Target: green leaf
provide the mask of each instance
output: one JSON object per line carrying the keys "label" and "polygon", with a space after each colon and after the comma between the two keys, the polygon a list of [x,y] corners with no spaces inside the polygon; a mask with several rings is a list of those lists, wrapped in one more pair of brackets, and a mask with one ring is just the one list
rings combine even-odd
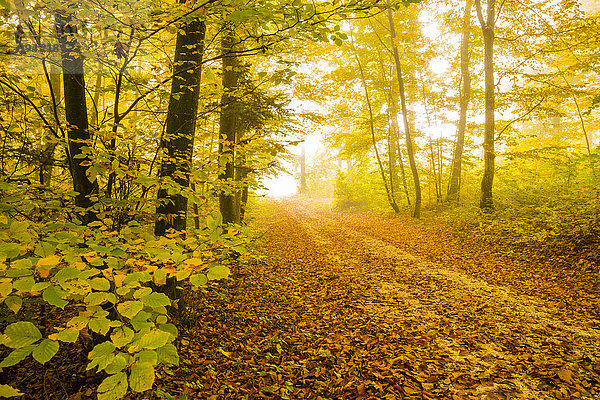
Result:
{"label": "green leaf", "polygon": [[157,352],[154,350],[145,350],[138,352],[136,356],[137,358],[136,363],[147,363],[152,365],[156,365],[158,358]]}
{"label": "green leaf", "polygon": [[48,282],[38,282],[32,286],[31,291],[32,292],[40,292],[50,286],[50,283]]}
{"label": "green leaf", "polygon": [[145,311],[140,311],[135,317],[131,319],[131,323],[133,327],[136,331],[141,331],[145,329],[149,329],[153,327],[155,325],[154,323],[149,321],[151,314]]}
{"label": "green leaf", "polygon": [[197,287],[206,285],[208,281],[206,275],[202,274],[195,274],[189,277],[191,278],[189,279],[191,284]]}
{"label": "green leaf", "polygon": [[12,278],[16,278],[20,277],[31,276],[34,272],[30,269],[18,268],[9,268],[6,272],[6,276]]}
{"label": "green leaf", "polygon": [[118,353],[115,357],[113,361],[105,368],[105,371],[109,374],[115,374],[119,372],[120,372],[127,367],[128,361],[128,356],[127,356],[123,353]]}
{"label": "green leaf", "polygon": [[163,331],[167,332],[171,334],[171,341],[175,340],[178,335],[178,330],[176,326],[173,324],[167,323],[159,326],[158,328]]}
{"label": "green leaf", "polygon": [[5,297],[12,293],[13,286],[11,281],[7,282],[4,282],[0,283],[0,297],[4,298]]}
{"label": "green leaf", "polygon": [[9,347],[19,349],[17,348],[22,348],[32,344],[42,338],[41,332],[39,330],[33,323],[25,321],[21,321],[13,323],[6,328],[5,333],[10,340],[8,344]]}
{"label": "green leaf", "polygon": [[89,329],[101,335],[106,335],[110,329],[112,321],[104,317],[100,317],[102,318],[93,318],[88,322]]}
{"label": "green leaf", "polygon": [[113,361],[115,357],[114,352],[116,348],[111,342],[107,341],[97,345],[92,349],[88,355],[88,358],[91,360],[86,369],[88,370],[98,366],[98,370],[102,370]]}
{"label": "green leaf", "polygon": [[62,309],[69,303],[62,298],[67,293],[65,292],[57,286],[50,286],[45,289],[42,296],[44,300],[50,304],[58,307]]}
{"label": "green leaf", "polygon": [[27,269],[32,267],[33,265],[31,259],[27,258],[22,258],[24,259],[20,259],[13,261],[12,266],[16,268],[23,269]]}
{"label": "green leaf", "polygon": [[20,248],[19,244],[15,243],[3,243],[1,244],[0,245],[0,257],[12,258],[17,257],[20,253]]}
{"label": "green leaf", "polygon": [[64,268],[59,271],[53,278],[52,280],[56,282],[62,283],[68,280],[75,279],[80,277],[81,271],[74,267],[67,267],[69,268]]}
{"label": "green leaf", "polygon": [[131,319],[143,309],[144,305],[141,301],[127,301],[117,305],[117,309],[120,314],[125,317]]}
{"label": "green leaf", "polygon": [[168,365],[179,365],[179,357],[176,346],[171,343],[168,343],[161,347],[156,350],[158,358],[158,362]]}
{"label": "green leaf", "polygon": [[137,341],[132,345],[133,350],[146,349],[156,349],[163,346],[168,343],[171,338],[171,334],[167,332],[157,329],[155,329],[144,335]]}
{"label": "green leaf", "polygon": [[67,328],[57,334],[57,339],[61,341],[66,342],[72,343],[77,341],[79,334],[79,330],[74,328]]}
{"label": "green leaf", "polygon": [[151,280],[153,280],[152,279],[151,275],[147,272],[135,272],[127,275],[125,279],[123,281],[123,285],[127,285],[132,283],[147,282]]}
{"label": "green leaf", "polygon": [[104,379],[104,380],[98,387],[98,400],[118,400],[124,397],[127,392],[128,386],[127,377],[124,372],[120,372]]}
{"label": "green leaf", "polygon": [[81,315],[71,318],[72,319],[67,322],[67,327],[71,327],[75,329],[80,330],[84,328],[88,325],[90,319],[89,316],[85,316],[80,314]]}
{"label": "green leaf", "polygon": [[15,350],[10,353],[6,358],[4,358],[0,364],[0,368],[3,368],[15,365],[27,357],[36,347],[36,346],[32,344]]}
{"label": "green leaf", "polygon": [[108,298],[109,293],[105,292],[92,292],[87,295],[84,300],[87,305],[91,306],[100,305],[106,302]]}
{"label": "green leaf", "polygon": [[[0,397],[11,397],[22,396],[23,394],[18,390],[8,385],[2,384],[0,384]],[[0,0],[1,4],[2,0]]]}
{"label": "green leaf", "polygon": [[140,298],[149,294],[152,293],[152,289],[149,287],[142,287],[134,292],[133,297],[136,299],[140,299]]}
{"label": "green leaf", "polygon": [[166,306],[170,305],[171,303],[170,299],[163,293],[154,292],[140,298],[144,305],[151,307],[155,307]]}
{"label": "green leaf", "polygon": [[50,360],[57,352],[59,348],[59,343],[56,341],[48,339],[44,339],[33,351],[33,358],[42,364],[43,364]]}
{"label": "green leaf", "polygon": [[154,382],[155,376],[154,368],[151,364],[147,363],[137,363],[131,370],[129,381],[130,385],[133,391],[138,392],[143,392],[152,388]]}
{"label": "green leaf", "polygon": [[223,279],[229,277],[230,273],[230,269],[226,266],[221,265],[217,265],[210,268],[209,269],[207,273],[207,278],[210,280],[218,280]]}
{"label": "green leaf", "polygon": [[14,281],[13,286],[14,289],[19,291],[26,292],[30,291],[34,285],[35,281],[33,277],[29,276],[27,276]]}
{"label": "green leaf", "polygon": [[50,242],[42,241],[36,247],[34,254],[39,257],[46,257],[54,254],[56,246]]}
{"label": "green leaf", "polygon": [[112,341],[114,345],[118,348],[122,347],[128,344],[132,341],[134,336],[134,332],[131,328],[124,326],[125,327],[118,328],[113,331],[110,336]]}
{"label": "green leaf", "polygon": [[92,289],[99,291],[108,291],[110,288],[110,283],[107,279],[103,278],[94,278],[88,281]]}
{"label": "green leaf", "polygon": [[164,285],[167,276],[167,272],[165,270],[161,269],[157,269],[154,273],[153,280],[156,285]]}
{"label": "green leaf", "polygon": [[5,305],[12,311],[16,314],[21,309],[23,302],[22,298],[19,296],[13,295],[15,296],[8,296],[5,300]]}

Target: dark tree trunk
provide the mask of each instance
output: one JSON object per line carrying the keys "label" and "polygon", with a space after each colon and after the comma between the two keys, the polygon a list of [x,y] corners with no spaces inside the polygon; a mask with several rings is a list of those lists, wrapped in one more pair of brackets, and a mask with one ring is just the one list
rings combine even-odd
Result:
{"label": "dark tree trunk", "polygon": [[415,203],[412,216],[415,218],[420,218],[421,212],[421,189],[418,171],[410,128],[408,118],[408,112],[406,102],[405,90],[399,58],[398,51],[395,41],[396,41],[396,35],[392,12],[389,0],[387,0],[388,14],[388,19],[391,37],[391,46],[392,46],[399,89],[404,126],[407,151],[413,179],[415,191]]}
{"label": "dark tree trunk", "polygon": [[235,221],[233,222],[240,224],[244,218],[246,205],[247,201],[248,191],[248,186],[247,179],[248,175],[251,171],[251,169],[245,165],[245,157],[242,158],[243,161],[240,166],[236,166],[235,171],[235,178],[237,189],[235,193],[234,203],[235,211]]}
{"label": "dark tree trunk", "polygon": [[239,107],[236,93],[239,81],[239,61],[234,51],[234,47],[236,39],[232,27],[227,27],[222,40],[222,75],[223,93],[221,101],[221,109],[219,135],[219,165],[224,170],[218,175],[222,186],[219,196],[219,205],[224,224],[234,223],[239,214],[236,210],[235,203],[235,188],[233,187],[235,178],[235,152],[234,147],[237,140],[237,132],[239,124]]}
{"label": "dark tree trunk", "polygon": [[81,51],[81,47],[76,38],[77,27],[70,12],[56,12],[55,19],[61,52],[63,75],[64,103],[67,126],[69,165],[74,189],[77,193],[75,200],[76,206],[86,209],[80,217],[81,222],[86,225],[96,219],[96,213],[90,209],[97,201],[91,197],[98,194],[98,180],[90,181],[86,173],[92,162],[86,149],[91,147],[91,136],[88,127],[88,121],[86,99],[84,67],[84,58]]}
{"label": "dark tree trunk", "polygon": [[461,73],[462,87],[460,101],[460,114],[459,118],[456,142],[453,155],[453,160],[447,195],[447,201],[458,201],[460,192],[460,179],[462,167],[462,156],[463,152],[467,118],[467,112],[471,91],[471,78],[469,68],[470,61],[469,44],[470,38],[471,18],[472,0],[466,0],[466,4],[464,14],[462,32],[461,55]]}
{"label": "dark tree trunk", "polygon": [[[174,75],[172,81],[171,92],[167,114],[165,135],[161,144],[164,150],[159,173],[161,177],[170,178],[177,188],[183,189],[188,188],[189,184],[198,107],[202,60],[204,50],[205,22],[198,17],[185,24],[177,35],[174,62]],[[157,208],[158,219],[155,224],[155,235],[163,235],[170,228],[180,231],[186,229],[188,199],[183,193],[169,194],[167,187],[159,188],[158,195],[159,204]]]}
{"label": "dark tree trunk", "polygon": [[484,63],[485,85],[485,117],[484,140],[484,171],[481,186],[481,195],[480,208],[486,211],[490,211],[494,209],[492,193],[495,165],[495,152],[494,148],[495,136],[495,119],[494,115],[495,109],[494,61],[493,55],[495,16],[495,0],[487,0],[487,13],[485,21],[482,13],[481,0],[475,0],[477,14],[481,24],[484,42]]}

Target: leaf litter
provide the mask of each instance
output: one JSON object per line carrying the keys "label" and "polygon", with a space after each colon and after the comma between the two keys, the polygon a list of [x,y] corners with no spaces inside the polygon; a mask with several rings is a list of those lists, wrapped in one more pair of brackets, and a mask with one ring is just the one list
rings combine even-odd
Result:
{"label": "leaf litter", "polygon": [[[561,279],[559,268],[545,271],[524,261],[498,256],[492,247],[457,240],[448,230],[407,219],[334,212],[288,200],[276,202],[254,218],[253,228],[264,232],[256,247],[257,261],[237,269],[233,278],[213,289],[188,295],[186,309],[177,322],[180,332],[180,366],[157,377],[154,391],[128,395],[127,399],[171,399],[183,394],[189,399],[595,399],[600,398],[599,301],[593,284],[582,285],[579,280]],[[81,384],[80,389],[71,399],[90,399],[99,380],[85,373],[86,360],[75,346],[66,346],[50,363],[41,367],[32,361],[10,375],[37,387],[30,398],[63,399],[67,385]]]}
{"label": "leaf litter", "polygon": [[[509,261],[480,251],[475,245],[454,242],[445,232],[428,230],[414,221],[357,214],[336,213],[286,199],[275,204],[276,211],[259,215],[252,224],[265,231],[257,250],[263,257],[251,268],[242,270],[219,292],[208,292],[192,300],[193,317],[182,337],[182,367],[162,383],[174,393],[185,393],[194,398],[229,399],[600,399],[600,361],[599,334],[594,305],[573,311],[544,296],[544,291],[525,293],[519,281],[510,282],[511,270],[521,271]],[[509,284],[500,285],[490,274],[501,274]]]}

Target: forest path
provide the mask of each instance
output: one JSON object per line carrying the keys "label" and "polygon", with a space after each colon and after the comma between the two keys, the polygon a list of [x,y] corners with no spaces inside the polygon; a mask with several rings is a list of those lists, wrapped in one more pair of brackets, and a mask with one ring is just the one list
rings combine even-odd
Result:
{"label": "forest path", "polygon": [[[452,260],[447,263],[426,261],[426,254],[415,255],[415,242],[427,240],[444,244],[443,238],[427,237],[413,221],[332,212],[288,199],[276,202],[253,223],[264,230],[260,250],[264,256],[255,268],[239,280],[228,305],[236,314],[240,327],[231,328],[234,323],[228,315],[222,322],[231,327],[220,336],[228,356],[246,362],[245,377],[217,372],[214,381],[234,381],[249,398],[332,399],[553,399],[600,399],[600,333],[584,315],[566,319],[564,310],[545,300],[471,276]],[[472,262],[467,251],[458,259],[462,264]]]}

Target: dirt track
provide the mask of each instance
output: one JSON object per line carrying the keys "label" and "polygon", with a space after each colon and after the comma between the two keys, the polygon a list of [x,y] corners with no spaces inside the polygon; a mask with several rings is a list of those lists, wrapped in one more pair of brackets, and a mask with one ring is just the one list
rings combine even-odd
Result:
{"label": "dirt track", "polygon": [[[559,293],[556,301],[545,295],[555,283],[536,293],[534,281],[520,281],[507,272],[514,268],[509,262],[489,256],[484,260],[473,244],[457,244],[443,233],[413,220],[331,212],[302,203],[286,200],[266,205],[251,224],[263,233],[256,249],[261,258],[249,268],[241,268],[219,291],[209,291],[195,300],[190,328],[182,333],[182,366],[173,377],[163,382],[172,393],[186,393],[189,398],[226,399],[531,399],[600,399],[600,341],[594,314],[576,311],[590,309],[589,304],[572,308],[562,306],[571,288]],[[514,276],[522,276],[522,268]]]}
{"label": "dirt track", "polygon": [[[393,386],[392,379],[364,364],[358,376],[363,375],[367,394],[379,398],[420,394],[430,398],[579,398],[600,398],[598,383],[599,332],[583,324],[565,321],[551,304],[504,287],[491,284],[460,271],[460,265],[440,265],[411,254],[395,243],[402,243],[402,231],[391,232],[378,226],[387,222],[382,218],[336,213],[288,200],[277,203],[278,216],[267,232],[267,246],[270,250],[270,265],[277,273],[273,278],[289,282],[286,289],[291,290],[301,282],[304,294],[300,299],[311,313],[321,314],[323,323],[334,314],[338,320],[331,335],[340,341],[335,357],[352,358],[359,354],[368,359],[377,359],[374,353],[380,353],[379,368],[387,364],[390,372],[401,366],[403,384]],[[343,343],[357,333],[351,329],[344,331],[343,320],[347,313],[359,313],[369,326],[370,336],[365,347],[347,348]],[[403,241],[420,240],[417,236]],[[381,232],[374,238],[373,230]]]}

